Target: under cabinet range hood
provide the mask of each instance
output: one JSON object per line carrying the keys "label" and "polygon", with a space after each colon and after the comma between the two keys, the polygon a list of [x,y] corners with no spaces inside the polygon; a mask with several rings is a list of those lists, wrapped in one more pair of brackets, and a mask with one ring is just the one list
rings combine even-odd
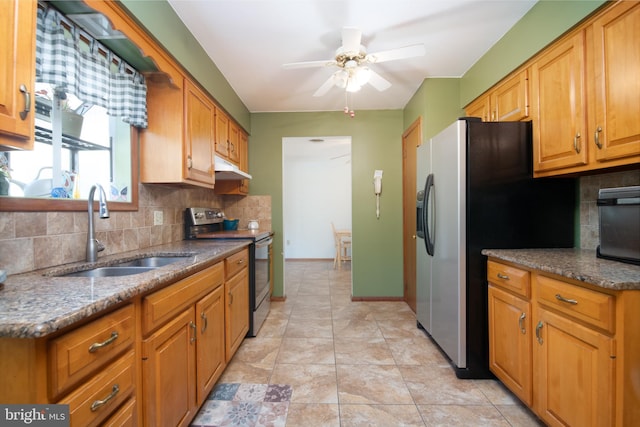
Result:
{"label": "under cabinet range hood", "polygon": [[214,156],[215,178],[217,180],[233,180],[252,179],[251,175],[245,172],[240,170],[239,167],[228,161],[218,156]]}

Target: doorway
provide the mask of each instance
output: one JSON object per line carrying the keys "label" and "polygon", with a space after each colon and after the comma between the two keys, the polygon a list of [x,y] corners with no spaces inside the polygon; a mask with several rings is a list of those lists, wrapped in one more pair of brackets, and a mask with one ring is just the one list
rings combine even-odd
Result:
{"label": "doorway", "polygon": [[286,137],[282,139],[283,167],[283,207],[284,291],[286,296],[286,260],[311,260],[334,259],[335,247],[331,226],[332,221],[336,228],[351,230],[352,221],[351,144],[351,137]]}

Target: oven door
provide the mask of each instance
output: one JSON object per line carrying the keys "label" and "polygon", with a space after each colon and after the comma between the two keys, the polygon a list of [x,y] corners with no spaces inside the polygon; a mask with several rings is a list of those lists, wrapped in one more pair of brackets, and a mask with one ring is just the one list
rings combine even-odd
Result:
{"label": "oven door", "polygon": [[271,267],[272,263],[270,258],[271,254],[271,247],[273,239],[270,237],[255,242],[255,260],[254,264],[255,268],[254,282],[255,290],[253,294],[253,301],[251,301],[253,314],[253,330],[251,335],[255,336],[259,328],[266,317],[269,311],[271,280]]}

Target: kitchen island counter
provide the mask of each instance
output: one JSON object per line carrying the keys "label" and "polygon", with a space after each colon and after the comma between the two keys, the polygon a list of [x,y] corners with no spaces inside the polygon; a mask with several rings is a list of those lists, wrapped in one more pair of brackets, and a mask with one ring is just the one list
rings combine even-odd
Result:
{"label": "kitchen island counter", "polygon": [[557,275],[611,290],[640,290],[640,266],[603,259],[596,257],[596,250],[568,248],[555,249],[483,249],[482,254],[496,259],[510,262],[533,269]]}
{"label": "kitchen island counter", "polygon": [[[36,338],[43,337],[138,296],[166,286],[218,262],[252,243],[248,240],[212,241],[196,241],[190,240],[155,246],[139,250],[101,257],[96,263],[80,262],[9,276],[4,284],[4,289],[0,290],[0,337],[23,338]],[[149,256],[185,256],[185,258],[147,272],[127,276],[109,277],[66,277],[58,275],[99,267],[116,265],[121,262]]]}

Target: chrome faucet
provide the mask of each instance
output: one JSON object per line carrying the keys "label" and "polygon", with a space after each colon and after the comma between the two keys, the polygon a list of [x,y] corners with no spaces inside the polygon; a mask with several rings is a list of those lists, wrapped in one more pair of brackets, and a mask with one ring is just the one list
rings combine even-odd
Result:
{"label": "chrome faucet", "polygon": [[97,254],[105,249],[105,246],[95,238],[95,233],[93,219],[93,209],[94,193],[97,188],[99,191],[99,218],[109,218],[109,212],[107,207],[105,191],[101,185],[95,183],[90,190],[88,200],[88,229],[86,251],[86,262],[95,262],[97,259]]}

